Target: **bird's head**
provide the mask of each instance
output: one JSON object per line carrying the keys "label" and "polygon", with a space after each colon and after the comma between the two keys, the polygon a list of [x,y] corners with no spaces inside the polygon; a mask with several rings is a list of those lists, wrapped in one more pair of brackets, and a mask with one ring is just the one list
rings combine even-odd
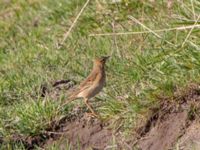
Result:
{"label": "bird's head", "polygon": [[94,63],[98,65],[103,65],[104,66],[107,60],[110,56],[101,56],[103,57],[97,58],[95,59]]}

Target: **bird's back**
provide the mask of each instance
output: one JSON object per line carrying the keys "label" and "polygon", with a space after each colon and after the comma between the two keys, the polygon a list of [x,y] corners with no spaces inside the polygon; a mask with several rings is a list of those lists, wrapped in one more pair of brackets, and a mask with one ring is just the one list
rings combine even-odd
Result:
{"label": "bird's back", "polygon": [[105,83],[105,72],[103,68],[102,69],[96,68],[94,68],[90,74],[80,85],[76,90],[75,88],[75,91],[71,94],[70,99],[82,98],[86,98],[91,99],[89,98],[93,97],[101,91]]}
{"label": "bird's back", "polygon": [[79,97],[87,98],[89,99],[99,93],[102,89],[105,83],[105,74],[104,70],[96,69],[98,70],[93,70],[95,71],[91,73],[85,81],[81,84],[79,88],[80,90],[78,95],[76,96]]}

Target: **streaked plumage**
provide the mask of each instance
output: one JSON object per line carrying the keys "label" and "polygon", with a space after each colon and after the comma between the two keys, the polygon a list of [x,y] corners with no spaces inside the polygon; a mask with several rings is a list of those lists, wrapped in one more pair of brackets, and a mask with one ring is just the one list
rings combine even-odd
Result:
{"label": "streaked plumage", "polygon": [[106,80],[105,67],[106,60],[110,57],[103,57],[95,59],[93,64],[93,68],[91,72],[87,78],[82,82],[81,83],[70,95],[69,99],[68,99],[67,103],[75,99],[79,98],[83,98],[85,103],[92,113],[92,114],[96,116],[96,115],[91,107],[88,103],[88,100],[93,97],[100,92],[105,84]]}

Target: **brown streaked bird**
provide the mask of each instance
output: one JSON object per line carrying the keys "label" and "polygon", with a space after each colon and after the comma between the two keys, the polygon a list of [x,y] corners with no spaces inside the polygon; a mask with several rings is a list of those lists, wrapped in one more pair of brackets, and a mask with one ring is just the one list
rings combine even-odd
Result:
{"label": "brown streaked bird", "polygon": [[93,68],[91,72],[87,78],[83,81],[80,84],[70,95],[69,99],[68,100],[64,105],[74,100],[79,98],[83,98],[86,105],[89,109],[90,110],[92,115],[97,116],[92,108],[88,102],[89,98],[90,99],[100,92],[105,84],[106,80],[105,67],[106,60],[110,57],[108,56],[102,56],[104,57],[97,58],[95,59],[93,64]]}

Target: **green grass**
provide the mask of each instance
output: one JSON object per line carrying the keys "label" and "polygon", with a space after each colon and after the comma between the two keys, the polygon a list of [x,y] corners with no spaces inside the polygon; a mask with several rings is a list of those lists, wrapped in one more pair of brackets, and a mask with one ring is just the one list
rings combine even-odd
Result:
{"label": "green grass", "polygon": [[[103,92],[98,96],[102,101],[102,105],[97,108],[99,113],[105,118],[118,122],[124,127],[124,134],[137,125],[137,120],[146,116],[143,114],[151,107],[157,105],[157,96],[162,95],[171,96],[176,88],[183,87],[191,82],[199,82],[200,76],[200,32],[199,28],[183,30],[176,30],[160,32],[152,32],[159,29],[177,28],[181,26],[199,24],[200,20],[197,20],[200,13],[200,3],[198,0],[184,1],[178,1],[174,2],[171,8],[167,8],[167,0],[163,0],[158,2],[124,0],[120,3],[112,3],[101,0],[91,1],[79,19],[74,28],[62,47],[58,50],[58,45],[63,38],[64,34],[68,29],[83,6],[86,1],[80,0],[72,0],[74,1],[60,0],[56,1],[52,0],[13,0],[9,1],[5,0],[0,2],[0,118],[0,136],[9,138],[12,134],[17,133],[25,136],[38,134],[43,131],[51,120],[68,112],[55,113],[61,99],[57,100],[48,99],[44,102],[37,94],[41,85],[45,83],[49,84],[53,81],[60,79],[73,79],[79,82],[88,75],[91,68],[92,58],[103,55],[112,55],[111,59],[107,64],[107,84]],[[90,34],[97,33],[114,32],[130,32],[149,31],[149,33],[140,34],[109,36],[90,36]],[[141,25],[132,20],[131,16],[140,21]],[[152,29],[148,30],[142,26]]]}

